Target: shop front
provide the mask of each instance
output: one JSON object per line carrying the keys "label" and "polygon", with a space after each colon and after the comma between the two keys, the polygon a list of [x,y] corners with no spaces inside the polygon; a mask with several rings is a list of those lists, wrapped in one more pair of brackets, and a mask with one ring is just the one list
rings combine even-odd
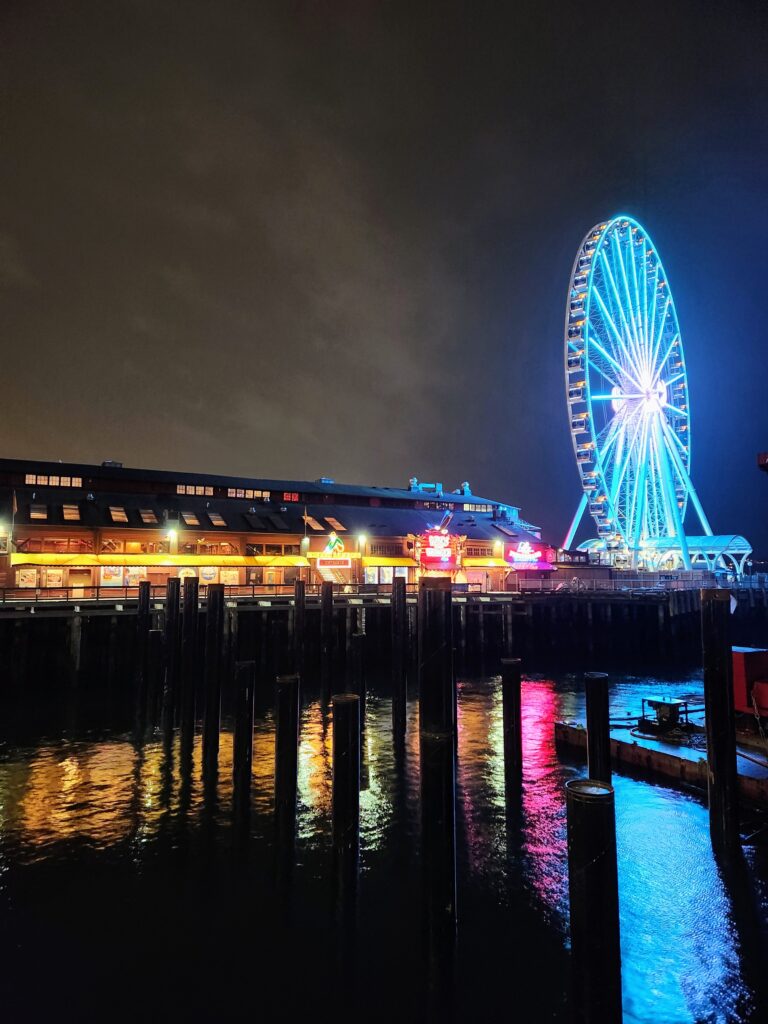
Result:
{"label": "shop front", "polygon": [[415,582],[415,572],[419,564],[415,559],[406,557],[367,556],[362,558],[363,583],[370,586],[384,586],[391,585],[394,579],[400,577],[406,579],[406,584]]}
{"label": "shop front", "polygon": [[218,583],[227,587],[238,588],[293,586],[293,581],[310,565],[306,558],[297,555],[263,556],[167,554],[157,555],[148,554],[64,555],[52,553],[32,554],[17,552],[10,556],[15,586],[21,588],[41,588],[52,591],[59,588],[73,591],[73,597],[95,596],[95,588],[131,591],[137,589],[140,582],[147,581],[154,587],[164,589],[169,578],[198,578],[202,588]]}

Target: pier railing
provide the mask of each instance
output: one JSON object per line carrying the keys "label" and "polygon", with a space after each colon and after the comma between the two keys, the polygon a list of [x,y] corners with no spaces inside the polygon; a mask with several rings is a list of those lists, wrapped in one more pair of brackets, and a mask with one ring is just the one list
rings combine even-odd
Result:
{"label": "pier railing", "polygon": [[[482,594],[488,598],[530,594],[568,594],[615,593],[630,596],[637,593],[647,595],[686,590],[695,590],[713,583],[686,579],[663,580],[634,577],[607,579],[564,578],[564,573],[555,578],[518,580],[515,586],[509,586],[503,591],[485,591],[480,584],[455,584],[453,590],[455,595]],[[73,587],[34,587],[0,588],[0,605],[49,603],[76,604],[131,602],[138,599],[139,586],[77,586]],[[294,588],[292,584],[257,584],[224,586],[226,600],[249,599],[293,598]],[[343,597],[391,597],[391,585],[351,584],[334,584],[334,594]],[[768,576],[762,574],[735,581],[721,581],[720,586],[729,589],[768,589]],[[162,602],[166,599],[166,585],[151,585],[151,601]],[[320,584],[306,584],[306,596],[319,597]],[[409,595],[414,596],[418,588],[417,584],[409,584],[406,589]],[[207,586],[203,584],[199,587],[200,597],[206,598]]]}

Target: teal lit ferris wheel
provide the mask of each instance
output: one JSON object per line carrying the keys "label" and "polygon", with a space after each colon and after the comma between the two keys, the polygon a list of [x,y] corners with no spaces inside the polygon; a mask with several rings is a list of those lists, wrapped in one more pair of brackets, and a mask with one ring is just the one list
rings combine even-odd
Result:
{"label": "teal lit ferris wheel", "polygon": [[[668,561],[673,553],[687,570],[700,559],[714,565],[719,559],[702,556],[715,553],[713,532],[691,480],[691,422],[689,388],[680,327],[667,275],[649,233],[631,217],[619,216],[595,226],[580,244],[570,277],[565,322],[565,377],[570,431],[582,489],[581,500],[563,546],[569,549],[585,511],[595,520],[597,538],[584,546],[621,553],[636,564],[657,565],[661,552]],[[699,522],[705,537],[687,538],[684,525],[689,506]]]}

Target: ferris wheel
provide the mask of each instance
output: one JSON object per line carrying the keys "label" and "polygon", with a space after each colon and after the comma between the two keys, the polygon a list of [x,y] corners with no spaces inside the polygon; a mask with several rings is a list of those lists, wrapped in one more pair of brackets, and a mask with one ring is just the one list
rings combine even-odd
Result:
{"label": "ferris wheel", "polygon": [[565,377],[570,430],[582,487],[581,500],[563,547],[569,548],[585,510],[593,517],[601,546],[636,555],[644,545],[674,538],[686,569],[692,566],[683,524],[690,501],[707,536],[713,534],[690,479],[691,437],[689,390],[680,328],[666,273],[647,231],[632,218],[623,215],[595,226],[585,237],[577,253],[570,280],[565,321]]}

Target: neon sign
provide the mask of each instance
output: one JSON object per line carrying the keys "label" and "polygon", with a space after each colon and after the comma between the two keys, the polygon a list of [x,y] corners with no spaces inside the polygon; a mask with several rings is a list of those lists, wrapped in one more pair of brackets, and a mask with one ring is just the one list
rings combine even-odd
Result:
{"label": "neon sign", "polygon": [[431,531],[423,536],[420,540],[420,561],[425,565],[438,568],[454,568],[456,563],[456,538],[443,531]]}
{"label": "neon sign", "polygon": [[316,565],[318,569],[350,569],[352,562],[351,557],[318,557],[316,561]]}
{"label": "neon sign", "polygon": [[333,531],[329,536],[326,546],[323,551],[323,555],[336,557],[344,553],[344,541]]}
{"label": "neon sign", "polygon": [[555,558],[555,551],[546,544],[536,548],[528,541],[522,541],[515,545],[510,545],[505,552],[506,561],[511,564],[514,569],[552,570],[555,566],[551,565]]}

